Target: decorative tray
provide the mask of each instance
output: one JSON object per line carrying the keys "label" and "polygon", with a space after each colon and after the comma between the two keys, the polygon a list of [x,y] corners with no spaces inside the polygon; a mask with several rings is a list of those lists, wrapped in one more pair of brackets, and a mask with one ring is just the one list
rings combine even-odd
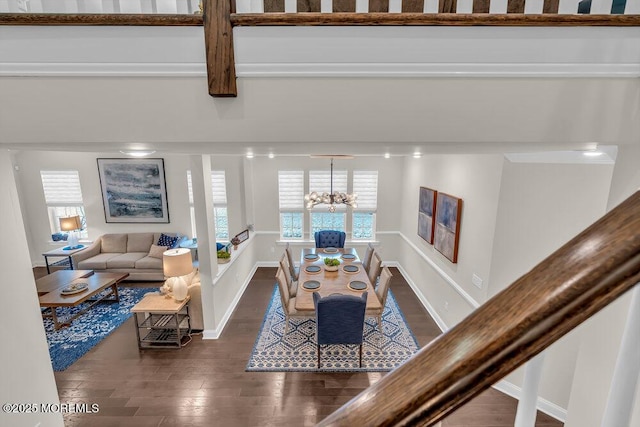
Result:
{"label": "decorative tray", "polygon": [[359,267],[356,265],[344,265],[342,268],[343,272],[347,274],[355,274],[359,272]]}
{"label": "decorative tray", "polygon": [[333,254],[338,252],[338,248],[332,247],[327,247],[323,249],[323,251],[324,253]]}
{"label": "decorative tray", "polygon": [[357,281],[351,281],[348,285],[348,286],[350,289],[358,291],[365,290],[367,289],[367,285],[365,282],[359,281],[355,280]]}
{"label": "decorative tray", "polygon": [[85,291],[88,287],[88,283],[82,282],[80,283],[74,283],[67,286],[60,291],[62,295],[70,295],[78,293]]}
{"label": "decorative tray", "polygon": [[356,259],[356,256],[354,254],[346,253],[341,255],[341,258],[348,261],[351,261]]}
{"label": "decorative tray", "polygon": [[319,257],[319,255],[315,254],[305,254],[304,257],[305,260],[309,261],[313,261],[318,259]]}
{"label": "decorative tray", "polygon": [[310,274],[316,274],[320,273],[322,269],[320,266],[315,265],[311,265],[306,267],[305,266],[305,271]]}
{"label": "decorative tray", "polygon": [[316,290],[320,288],[320,282],[319,282],[315,280],[310,280],[303,283],[302,286],[305,290]]}

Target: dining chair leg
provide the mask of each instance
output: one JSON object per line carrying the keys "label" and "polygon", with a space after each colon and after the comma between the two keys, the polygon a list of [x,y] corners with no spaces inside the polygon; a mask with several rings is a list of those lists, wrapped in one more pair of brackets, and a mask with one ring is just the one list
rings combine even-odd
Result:
{"label": "dining chair leg", "polygon": [[321,345],[317,344],[317,364],[319,370],[320,368],[320,346]]}
{"label": "dining chair leg", "polygon": [[362,368],[362,350],[363,344],[360,344],[359,349],[359,367]]}

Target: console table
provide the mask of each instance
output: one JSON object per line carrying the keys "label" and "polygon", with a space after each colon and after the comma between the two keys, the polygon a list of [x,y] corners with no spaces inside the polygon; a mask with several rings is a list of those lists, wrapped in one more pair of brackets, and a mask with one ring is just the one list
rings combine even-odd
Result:
{"label": "console table", "polygon": [[191,328],[188,303],[190,296],[179,302],[172,297],[158,294],[148,294],[130,310],[135,316],[135,326],[139,349],[158,348],[181,348],[190,341]]}

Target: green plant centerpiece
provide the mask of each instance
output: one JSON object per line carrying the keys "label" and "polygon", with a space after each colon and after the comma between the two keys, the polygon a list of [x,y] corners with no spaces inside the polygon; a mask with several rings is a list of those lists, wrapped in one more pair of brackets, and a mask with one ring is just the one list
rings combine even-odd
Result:
{"label": "green plant centerpiece", "polygon": [[217,251],[217,255],[218,263],[226,263],[230,261],[231,254],[223,249]]}
{"label": "green plant centerpiece", "polygon": [[341,263],[339,259],[327,257],[328,258],[324,258],[325,270],[328,271],[337,271],[340,264]]}

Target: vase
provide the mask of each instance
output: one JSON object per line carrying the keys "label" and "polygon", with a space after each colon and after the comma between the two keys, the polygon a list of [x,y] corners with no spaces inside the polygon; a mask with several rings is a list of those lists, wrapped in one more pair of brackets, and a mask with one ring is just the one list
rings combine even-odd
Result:
{"label": "vase", "polygon": [[230,262],[230,258],[218,258],[217,260],[218,264],[222,264]]}
{"label": "vase", "polygon": [[334,272],[338,270],[339,266],[326,266],[325,264],[325,271]]}
{"label": "vase", "polygon": [[173,285],[173,296],[176,301],[182,301],[186,298],[188,293],[188,289],[187,285],[185,281],[182,277],[175,277]]}

